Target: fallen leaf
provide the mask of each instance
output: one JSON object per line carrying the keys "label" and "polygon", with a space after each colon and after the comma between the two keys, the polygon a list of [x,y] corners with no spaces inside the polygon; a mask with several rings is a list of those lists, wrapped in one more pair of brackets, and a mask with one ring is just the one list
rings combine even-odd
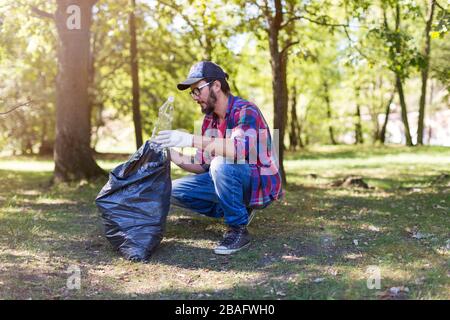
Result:
{"label": "fallen leaf", "polygon": [[422,285],[426,279],[426,277],[421,277],[416,279],[415,280],[415,284],[418,285]]}
{"label": "fallen leaf", "polygon": [[337,269],[331,268],[327,270],[328,274],[333,275],[331,276],[336,276],[338,273],[338,271],[336,270]]}
{"label": "fallen leaf", "polygon": [[300,257],[288,255],[284,255],[283,257],[282,255],[282,259],[286,261],[290,261],[292,262],[305,260],[305,258],[304,257]]}
{"label": "fallen leaf", "polygon": [[385,300],[402,299],[406,298],[406,294],[409,292],[409,288],[402,286],[398,287],[393,287],[385,291],[381,292],[377,292],[376,294],[380,299]]}
{"label": "fallen leaf", "polygon": [[407,287],[402,286],[400,287],[393,287],[389,289],[389,292],[395,295],[397,295],[402,292],[409,292],[409,288]]}
{"label": "fallen leaf", "polygon": [[286,296],[286,294],[282,291],[276,291],[276,295],[282,296]]}
{"label": "fallen leaf", "polygon": [[446,210],[449,208],[441,206],[437,204],[434,204],[433,207],[435,209],[441,209]]}
{"label": "fallen leaf", "polygon": [[418,232],[412,234],[412,238],[419,239],[417,240],[424,239],[428,238],[434,235],[425,233]]}
{"label": "fallen leaf", "polygon": [[351,254],[347,254],[345,257],[345,259],[351,260],[355,260],[362,257],[362,254],[350,253]]}

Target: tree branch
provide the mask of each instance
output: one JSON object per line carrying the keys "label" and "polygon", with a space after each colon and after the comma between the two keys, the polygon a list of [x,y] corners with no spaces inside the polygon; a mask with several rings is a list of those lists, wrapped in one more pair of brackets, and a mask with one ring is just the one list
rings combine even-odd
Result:
{"label": "tree branch", "polygon": [[280,26],[280,28],[284,28],[285,27],[293,21],[298,20],[304,19],[313,23],[320,25],[334,27],[349,27],[349,25],[347,24],[340,24],[328,23],[324,21],[320,21],[306,16],[294,16],[286,21],[285,23]]}
{"label": "tree branch", "polygon": [[180,14],[180,15],[193,30],[197,37],[196,37],[201,47],[205,47],[201,38],[202,34],[203,33],[200,33],[198,29],[190,20],[184,13],[183,15],[181,8],[169,2],[170,3],[168,3],[164,1],[157,1],[161,4],[165,6],[173,9],[176,13]]}
{"label": "tree branch", "polygon": [[31,11],[37,15],[43,18],[55,19],[54,18],[54,14],[52,14],[48,12],[42,10],[34,6],[31,6]]}
{"label": "tree branch", "polygon": [[281,54],[283,56],[289,48],[295,45],[300,43],[300,41],[291,41],[287,43],[281,51],[280,55]]}
{"label": "tree branch", "polygon": [[446,11],[448,11],[446,9],[441,6],[438,2],[439,1],[435,1],[436,6],[438,6],[441,10]]}
{"label": "tree branch", "polygon": [[278,29],[281,25],[283,21],[283,9],[282,5],[281,0],[275,0],[275,14],[273,18],[273,26]]}
{"label": "tree branch", "polygon": [[313,23],[320,25],[334,27],[349,27],[349,25],[347,24],[337,24],[329,23],[322,21],[320,21],[304,16],[302,18]]}
{"label": "tree branch", "polygon": [[[368,56],[359,49],[356,44],[354,45],[356,46],[352,46],[358,53],[368,61],[374,63],[377,61],[373,59]],[[352,40],[350,35],[346,27],[344,27],[344,31],[350,43],[355,43],[357,43],[356,42]]]}
{"label": "tree branch", "polygon": [[5,112],[0,112],[0,115],[5,115],[12,112],[17,109],[24,106],[28,106],[32,101],[33,100],[30,100],[24,103],[22,103],[12,107],[11,109]]}

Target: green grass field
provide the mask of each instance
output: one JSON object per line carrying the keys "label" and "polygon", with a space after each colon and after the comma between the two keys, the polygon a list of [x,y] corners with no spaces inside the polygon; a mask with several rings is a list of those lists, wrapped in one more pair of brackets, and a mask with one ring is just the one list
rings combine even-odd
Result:
{"label": "green grass field", "polygon": [[[407,148],[403,147],[368,147],[338,146],[316,148],[286,155],[286,167],[289,184],[286,198],[257,213],[249,229],[254,239],[250,248],[230,257],[217,256],[211,251],[225,230],[221,221],[200,217],[177,208],[172,208],[163,242],[148,264],[132,263],[124,260],[115,253],[103,236],[100,217],[94,203],[95,196],[106,181],[88,182],[55,186],[48,185],[54,165],[51,160],[31,157],[0,158],[0,299],[305,299],[450,299],[450,178],[450,148],[438,147]],[[369,185],[370,189],[333,187],[331,182],[349,175],[360,175]],[[71,265],[81,269],[81,289],[69,290],[66,285]],[[376,266],[381,274],[380,289],[368,289],[369,266]],[[110,169],[126,159],[99,160],[104,169]],[[181,176],[182,172],[173,167],[173,178]]]}

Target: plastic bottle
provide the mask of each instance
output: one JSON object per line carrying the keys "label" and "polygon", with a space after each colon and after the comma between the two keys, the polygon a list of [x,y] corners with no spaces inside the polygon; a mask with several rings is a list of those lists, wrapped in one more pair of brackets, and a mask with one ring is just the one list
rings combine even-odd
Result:
{"label": "plastic bottle", "polygon": [[172,126],[173,114],[174,105],[173,107],[174,98],[173,96],[169,96],[166,102],[159,108],[158,119],[155,124],[152,134],[151,139],[155,138],[158,132],[164,130],[171,130]]}

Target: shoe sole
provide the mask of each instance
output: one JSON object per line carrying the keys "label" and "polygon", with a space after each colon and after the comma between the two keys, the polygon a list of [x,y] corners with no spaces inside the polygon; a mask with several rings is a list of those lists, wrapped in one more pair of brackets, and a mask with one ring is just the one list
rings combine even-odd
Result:
{"label": "shoe sole", "polygon": [[250,244],[250,242],[237,249],[214,249],[214,253],[220,255],[229,255],[241,250],[249,246]]}

